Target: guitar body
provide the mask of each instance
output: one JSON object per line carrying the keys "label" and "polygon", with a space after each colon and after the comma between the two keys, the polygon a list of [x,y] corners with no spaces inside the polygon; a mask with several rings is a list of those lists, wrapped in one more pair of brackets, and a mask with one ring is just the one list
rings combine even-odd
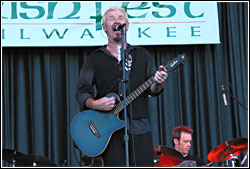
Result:
{"label": "guitar body", "polygon": [[[88,111],[83,111],[77,114],[73,119],[71,123],[71,133],[72,137],[76,144],[83,153],[84,154],[88,156],[93,157],[100,155],[105,149],[113,133],[118,130],[124,127],[124,121],[120,120],[117,115],[115,115],[112,111],[108,112],[104,112],[92,110],[86,110]],[[114,93],[110,93],[105,97],[110,97],[114,96],[116,98],[116,102],[120,101],[118,96]]]}

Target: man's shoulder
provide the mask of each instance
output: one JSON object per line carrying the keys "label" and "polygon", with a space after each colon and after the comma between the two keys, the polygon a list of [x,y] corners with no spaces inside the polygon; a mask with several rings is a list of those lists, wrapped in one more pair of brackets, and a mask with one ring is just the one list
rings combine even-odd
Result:
{"label": "man's shoulder", "polygon": [[98,55],[99,55],[104,52],[105,48],[105,46],[101,46],[103,47],[100,47],[90,53],[89,56]]}
{"label": "man's shoulder", "polygon": [[141,56],[142,57],[147,57],[151,56],[149,51],[144,47],[139,46],[135,46],[129,45],[128,48],[128,53],[129,53]]}
{"label": "man's shoulder", "polygon": [[144,47],[140,46],[136,46],[128,44],[128,50],[143,50],[147,51],[148,50]]}

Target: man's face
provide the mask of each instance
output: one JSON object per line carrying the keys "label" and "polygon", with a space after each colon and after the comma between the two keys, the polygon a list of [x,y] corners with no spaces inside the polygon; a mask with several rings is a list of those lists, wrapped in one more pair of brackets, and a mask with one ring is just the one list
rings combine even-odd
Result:
{"label": "man's face", "polygon": [[[126,23],[126,20],[124,15],[122,11],[111,11],[107,13],[107,17],[105,26],[103,23],[103,28],[105,32],[106,32],[109,39],[109,40],[117,42],[120,42],[121,40],[121,32],[119,31],[114,31],[115,27],[118,25]],[[127,22],[126,29],[128,29],[128,24]]]}
{"label": "man's face", "polygon": [[176,150],[180,152],[183,156],[187,155],[189,152],[191,147],[192,135],[190,133],[182,132],[181,131],[180,140],[176,139],[174,139],[175,147]]}

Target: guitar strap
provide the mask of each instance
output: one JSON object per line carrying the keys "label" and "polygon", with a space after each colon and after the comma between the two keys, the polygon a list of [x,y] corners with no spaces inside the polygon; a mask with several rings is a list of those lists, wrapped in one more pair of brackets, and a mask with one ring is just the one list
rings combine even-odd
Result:
{"label": "guitar strap", "polygon": [[[125,67],[125,77],[126,81],[129,79],[130,73],[132,66],[132,56],[130,55],[129,54],[127,58],[126,56]],[[119,96],[123,95],[123,89],[124,85],[122,81],[120,81],[118,85],[118,92]],[[128,87],[128,83],[126,83],[126,91]]]}

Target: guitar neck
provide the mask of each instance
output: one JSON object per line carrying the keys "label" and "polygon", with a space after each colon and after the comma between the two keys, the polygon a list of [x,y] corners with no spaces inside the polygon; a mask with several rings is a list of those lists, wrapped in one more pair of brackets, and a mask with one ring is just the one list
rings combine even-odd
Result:
{"label": "guitar neck", "polygon": [[[136,89],[128,96],[127,95],[126,101],[126,105],[128,105],[140,95],[151,86],[154,82],[154,76],[151,76],[150,78]],[[123,101],[121,102],[115,107],[113,111],[115,115],[118,115],[124,108],[124,103]]]}
{"label": "guitar neck", "polygon": [[[147,89],[154,83],[154,75],[153,75],[145,82],[141,85],[128,96],[127,95],[126,102],[126,106],[128,105],[134,100]],[[184,62],[184,54],[180,54],[177,58],[173,59],[174,60],[170,62],[164,67],[166,72],[168,72],[172,71],[178,66],[182,63]],[[113,113],[116,115],[118,115],[124,108],[124,102],[122,101],[113,109]]]}

